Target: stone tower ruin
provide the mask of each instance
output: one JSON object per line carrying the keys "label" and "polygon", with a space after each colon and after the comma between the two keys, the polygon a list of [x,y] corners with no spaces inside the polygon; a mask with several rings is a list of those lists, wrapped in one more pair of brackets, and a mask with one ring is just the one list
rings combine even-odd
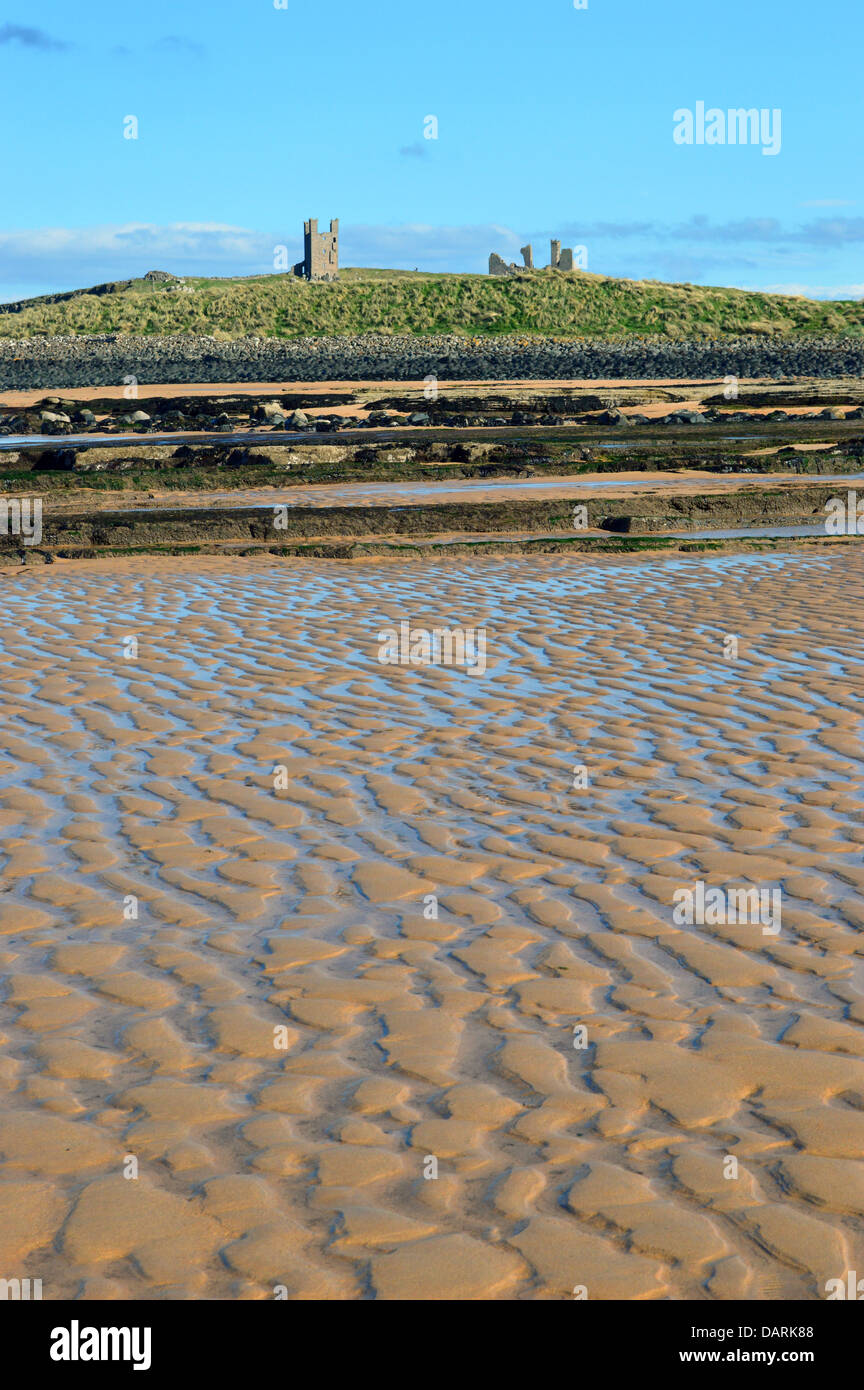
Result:
{"label": "stone tower ruin", "polygon": [[[493,276],[514,276],[534,269],[533,249],[530,243],[521,249],[524,265],[520,266],[512,262],[508,264],[496,253],[490,254],[489,267],[489,274]],[[574,253],[573,248],[563,248],[560,239],[552,239],[550,243],[550,264],[549,268],[569,272],[575,270]],[[579,248],[582,252],[585,248]]]}
{"label": "stone tower ruin", "polygon": [[339,229],[339,219],[331,220],[329,233],[318,233],[318,219],[309,219],[304,224],[304,259],[294,266],[294,274],[311,281],[332,281],[338,279]]}

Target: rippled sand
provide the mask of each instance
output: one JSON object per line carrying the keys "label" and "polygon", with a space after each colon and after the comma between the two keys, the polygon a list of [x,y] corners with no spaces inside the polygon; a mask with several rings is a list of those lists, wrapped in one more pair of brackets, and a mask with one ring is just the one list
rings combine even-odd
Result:
{"label": "rippled sand", "polygon": [[[45,1298],[271,1298],[282,1285],[290,1298],[569,1298],[582,1285],[590,1298],[810,1299],[864,1261],[864,968],[861,964],[864,560],[844,555],[377,565],[284,564],[266,559],[98,562],[6,573],[2,647],[0,961],[7,985],[0,1009],[0,1277],[42,1277]],[[675,926],[672,892],[696,881],[783,887],[783,931],[773,938],[754,926]],[[406,617],[415,626],[487,627],[488,671],[379,666],[378,631]],[[724,658],[724,635],[738,635],[738,660]]]}

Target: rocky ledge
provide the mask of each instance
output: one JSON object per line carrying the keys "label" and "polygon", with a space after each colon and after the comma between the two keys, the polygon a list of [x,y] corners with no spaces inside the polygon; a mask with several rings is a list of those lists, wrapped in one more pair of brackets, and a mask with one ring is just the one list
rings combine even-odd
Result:
{"label": "rocky ledge", "polygon": [[675,342],[662,339],[556,341],[551,339],[382,336],[293,339],[221,339],[195,336],[139,337],[111,334],[99,336],[41,337],[26,340],[0,339],[0,390],[111,386],[132,377],[141,384],[254,382],[259,381],[420,380],[430,375],[445,380],[704,378],[775,378],[801,376],[821,379],[864,375],[864,338],[749,338]]}

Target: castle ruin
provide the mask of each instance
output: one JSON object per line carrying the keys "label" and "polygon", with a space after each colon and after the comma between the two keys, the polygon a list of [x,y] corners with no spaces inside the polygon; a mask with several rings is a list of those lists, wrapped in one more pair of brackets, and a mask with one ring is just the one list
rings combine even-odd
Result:
{"label": "castle ruin", "polygon": [[[495,276],[509,276],[522,274],[535,268],[533,258],[533,249],[530,243],[521,249],[524,264],[520,266],[515,263],[507,263],[494,252],[489,255],[489,274]],[[552,239],[550,245],[550,264],[548,268],[564,271],[574,271],[574,253],[572,248],[562,248],[560,240]]]}
{"label": "castle ruin", "polygon": [[309,219],[304,224],[304,259],[293,267],[294,275],[311,281],[332,281],[338,279],[339,219],[331,220],[329,233],[318,233],[318,219]]}

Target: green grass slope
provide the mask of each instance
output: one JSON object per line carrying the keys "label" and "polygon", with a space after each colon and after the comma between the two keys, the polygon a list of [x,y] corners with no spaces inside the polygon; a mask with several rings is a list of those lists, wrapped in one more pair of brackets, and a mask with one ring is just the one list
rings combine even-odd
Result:
{"label": "green grass slope", "polygon": [[81,293],[55,304],[31,301],[15,312],[0,312],[0,337],[25,338],[39,335],[128,334],[207,334],[223,338],[382,334],[526,335],[559,338],[618,338],[636,335],[676,338],[712,338],[743,335],[864,335],[864,301],[829,302],[733,289],[614,279],[581,272],[540,271],[515,278],[360,269],[347,269],[335,284],[308,284],[286,274],[230,279],[188,279],[170,285],[139,280],[106,294]]}

